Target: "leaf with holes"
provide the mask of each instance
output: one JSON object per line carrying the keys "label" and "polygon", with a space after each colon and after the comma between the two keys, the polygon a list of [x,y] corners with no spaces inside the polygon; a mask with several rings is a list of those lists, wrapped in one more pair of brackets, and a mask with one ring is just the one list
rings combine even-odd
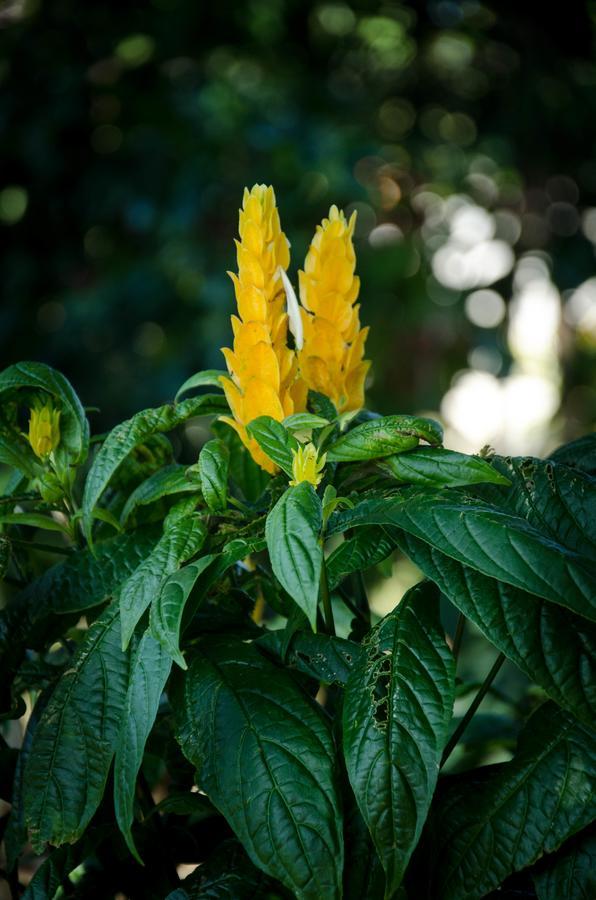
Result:
{"label": "leaf with holes", "polygon": [[113,756],[128,685],[129,659],[120,647],[120,624],[117,604],[112,604],[91,626],[71,666],[60,678],[42,714],[34,734],[24,773],[24,800],[25,820],[34,850],[41,852],[46,842],[58,845],[75,842],[83,833],[102,799]]}
{"label": "leaf with holes", "polygon": [[273,571],[281,584],[307,616],[314,630],[316,625],[319,585],[323,555],[321,543],[322,515],[321,502],[312,485],[307,482],[301,482],[297,486],[288,488],[268,515],[266,523],[266,540]]}
{"label": "leaf with holes", "polygon": [[291,669],[299,671],[327,684],[345,685],[352,670],[362,655],[362,649],[360,645],[352,641],[329,635],[297,631],[291,637],[286,648],[283,629],[269,631],[255,642],[256,646],[283,662]]}
{"label": "leaf with holes", "polygon": [[342,820],[337,781],[338,765],[330,729],[319,706],[303,694],[289,675],[265,659],[253,646],[212,636],[198,646],[184,682],[179,684],[173,702],[178,724],[178,738],[185,755],[197,768],[197,783],[226,818],[255,865],[284,884],[300,900],[332,899],[341,897],[341,874],[343,865]]}
{"label": "leaf with holes", "polygon": [[201,450],[198,462],[198,466],[201,488],[205,501],[210,511],[215,512],[225,510],[227,503],[229,456],[228,449],[222,441],[215,439],[206,443]]}
{"label": "leaf with holes", "polygon": [[120,424],[110,432],[94,460],[86,480],[82,506],[84,530],[89,540],[91,532],[92,512],[113,475],[132,450],[152,435],[168,432],[188,419],[195,416],[217,415],[227,411],[227,404],[224,397],[219,395],[205,395],[181,402],[139,412],[130,419]]}
{"label": "leaf with holes", "polygon": [[421,540],[404,533],[396,538],[400,548],[481,631],[489,640],[554,700],[587,724],[596,720],[596,625],[534,595],[488,577],[444,555]]}
{"label": "leaf with holes", "polygon": [[141,861],[135,846],[131,830],[132,823],[136,780],[142,761],[146,741],[155,721],[160,699],[170,672],[172,663],[171,657],[148,631],[141,638],[132,657],[127,691],[121,717],[121,724],[116,745],[114,775],[114,803],[117,822],[131,852],[137,860]]}
{"label": "leaf with holes", "polygon": [[441,427],[434,420],[407,416],[389,416],[370,420],[357,426],[336,440],[327,451],[328,462],[357,461],[387,457],[395,453],[413,449],[422,439],[433,446],[442,444],[443,435]]}
{"label": "leaf with holes", "polygon": [[531,717],[520,737],[517,753],[511,762],[480,770],[485,777],[479,778],[477,772],[457,778],[444,792],[433,816],[432,831],[434,842],[427,850],[433,862],[432,895],[448,900],[475,900],[497,888],[507,876],[532,864],[545,853],[553,853],[565,841],[596,818],[596,733],[548,701]]}
{"label": "leaf with holes", "polygon": [[377,625],[363,643],[364,652],[349,677],[345,692],[343,710],[343,744],[348,774],[359,808],[367,825],[386,874],[386,897],[392,896],[399,886],[409,859],[419,839],[430,805],[438,776],[440,759],[447,736],[454,698],[455,666],[440,623],[438,590],[428,581],[410,590],[395,609]]}
{"label": "leaf with holes", "polygon": [[564,464],[582,471],[589,475],[596,476],[596,433],[590,433],[576,440],[559,447],[550,455],[553,462]]}
{"label": "leaf with holes", "polygon": [[362,501],[353,508],[331,515],[328,527],[329,534],[359,525],[394,525],[433,546],[450,557],[482,573],[566,607],[592,620],[596,620],[596,574],[592,560],[568,549],[521,518],[507,513],[480,500],[469,499],[457,492],[446,489],[438,495],[433,489],[407,488],[394,496]]}

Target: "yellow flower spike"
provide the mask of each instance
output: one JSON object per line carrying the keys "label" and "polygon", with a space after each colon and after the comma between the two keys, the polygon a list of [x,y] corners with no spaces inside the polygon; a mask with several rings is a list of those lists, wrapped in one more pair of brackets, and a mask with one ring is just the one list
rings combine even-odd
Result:
{"label": "yellow flower spike", "polygon": [[298,366],[294,351],[287,347],[288,317],[285,311],[286,299],[281,273],[289,266],[289,243],[281,228],[273,187],[256,184],[251,190],[245,189],[239,217],[240,241],[236,241],[238,274],[229,273],[233,281],[239,316],[231,316],[234,336],[233,350],[223,349],[230,377],[222,377],[222,384],[233,415],[222,419],[234,428],[256,462],[272,475],[278,469],[246,431],[246,426],[257,416],[268,415],[279,421],[295,412],[305,411],[307,388],[298,376]]}
{"label": "yellow flower spike", "polygon": [[30,412],[28,439],[33,451],[40,459],[45,460],[58,445],[60,441],[60,430],[59,426],[60,416],[60,410],[54,408],[52,401],[48,399],[46,403],[36,402]]}
{"label": "yellow flower spike", "polygon": [[304,270],[299,273],[299,282],[303,321],[304,343],[298,355],[301,376],[308,388],[326,394],[334,403],[340,413],[361,408],[364,404],[364,383],[371,362],[363,360],[365,339],[369,328],[360,328],[359,305],[355,304],[360,286],[359,278],[354,274],[356,259],[352,240],[356,216],[355,212],[347,221],[343,212],[332,206],[327,217],[317,228],[305,260]]}
{"label": "yellow flower spike", "polygon": [[289,482],[291,486],[296,486],[300,483],[305,481],[311,483],[315,488],[320,483],[323,477],[322,471],[324,468],[326,460],[326,454],[322,454],[319,458],[316,447],[311,443],[299,446],[297,450],[292,451],[293,455],[292,468],[293,479]]}

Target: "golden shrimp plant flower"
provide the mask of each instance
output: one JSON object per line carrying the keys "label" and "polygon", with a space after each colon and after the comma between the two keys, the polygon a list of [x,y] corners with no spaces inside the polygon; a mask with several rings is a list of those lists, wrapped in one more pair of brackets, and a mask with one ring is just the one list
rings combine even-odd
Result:
{"label": "golden shrimp plant flower", "polygon": [[326,453],[319,457],[316,447],[311,443],[304,445],[300,445],[297,449],[292,451],[293,456],[292,465],[292,470],[293,478],[290,482],[290,486],[296,486],[300,483],[305,481],[311,483],[315,488],[321,482],[326,459]]}
{"label": "golden shrimp plant flower", "polygon": [[60,416],[60,411],[54,407],[52,402],[49,398],[46,403],[36,402],[30,412],[28,439],[34,452],[40,459],[45,460],[58,445],[60,441],[60,430],[59,426]]}
{"label": "golden shrimp plant flower", "polygon": [[255,185],[251,190],[245,189],[239,220],[240,241],[236,241],[238,273],[229,273],[233,281],[239,316],[231,316],[234,338],[233,349],[222,349],[230,376],[222,378],[222,385],[233,416],[221,418],[234,428],[256,462],[268,472],[273,473],[278,469],[246,431],[246,425],[258,416],[268,415],[279,422],[292,413],[305,410],[307,387],[298,376],[298,365],[295,353],[287,344],[288,320],[284,287],[280,272],[287,270],[290,258],[288,241],[282,229],[272,186]]}
{"label": "golden shrimp plant flower", "polygon": [[368,328],[360,328],[358,296],[361,280],[354,274],[356,261],[353,240],[356,212],[347,221],[343,212],[333,205],[328,215],[317,228],[306,257],[304,270],[299,272],[299,283],[302,311],[304,342],[299,354],[300,373],[309,388],[326,395],[332,400],[340,413],[360,409],[364,404],[364,384],[370,362],[363,359]]}

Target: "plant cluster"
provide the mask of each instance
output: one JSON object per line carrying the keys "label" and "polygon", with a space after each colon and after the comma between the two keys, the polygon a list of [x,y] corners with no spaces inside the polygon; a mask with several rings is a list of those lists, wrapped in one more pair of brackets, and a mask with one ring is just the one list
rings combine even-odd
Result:
{"label": "plant cluster", "polygon": [[[183,385],[172,403],[141,411],[106,434],[90,438],[87,414],[68,380],[40,362],[14,365],[0,374],[0,460],[9,467],[0,502],[0,553],[5,602],[0,614],[0,709],[5,720],[0,749],[0,791],[11,812],[0,821],[6,856],[4,876],[19,897],[19,865],[30,851],[45,855],[24,897],[218,898],[436,898],[474,900],[506,885],[540,900],[593,896],[596,850],[595,660],[596,656],[596,435],[562,447],[547,460],[499,457],[488,449],[473,457],[445,449],[440,425],[431,419],[404,415],[378,416],[363,409],[365,329],[360,328],[351,222],[334,207],[316,232],[299,279],[300,305],[288,280],[289,250],[270,187],[247,190],[241,212],[233,349],[224,351],[228,371],[198,372]],[[455,747],[463,746],[475,711],[505,658],[515,664],[535,687],[507,762],[443,770]],[[370,613],[363,573],[398,550],[417,564],[424,578],[379,622]],[[454,699],[471,691],[456,670],[465,621],[472,623],[496,650],[495,663],[462,719],[453,718]],[[212,434],[191,466],[177,460],[168,434],[198,416],[209,417]],[[440,614],[450,603],[461,613],[456,635],[447,639]],[[27,713],[27,728],[20,749],[12,748],[9,724]],[[180,883],[177,866],[199,865]]]}

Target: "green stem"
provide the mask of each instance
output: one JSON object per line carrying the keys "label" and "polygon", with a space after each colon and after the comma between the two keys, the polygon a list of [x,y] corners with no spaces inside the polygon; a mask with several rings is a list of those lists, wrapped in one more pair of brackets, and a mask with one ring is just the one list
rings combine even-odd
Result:
{"label": "green stem", "polygon": [[453,641],[453,655],[456,661],[457,661],[461,647],[465,627],[466,619],[463,613],[460,613],[458,619],[455,633]]}
{"label": "green stem", "polygon": [[470,722],[485,696],[504,662],[506,657],[503,653],[500,653],[490,670],[471,704],[454,732],[445,747],[441,762],[441,766],[443,766],[454,749]]}
{"label": "green stem", "polygon": [[327,576],[325,559],[323,558],[321,570],[321,574],[319,590],[319,597],[322,602],[324,619],[326,630],[329,635],[336,636],[333,612],[329,593]]}

